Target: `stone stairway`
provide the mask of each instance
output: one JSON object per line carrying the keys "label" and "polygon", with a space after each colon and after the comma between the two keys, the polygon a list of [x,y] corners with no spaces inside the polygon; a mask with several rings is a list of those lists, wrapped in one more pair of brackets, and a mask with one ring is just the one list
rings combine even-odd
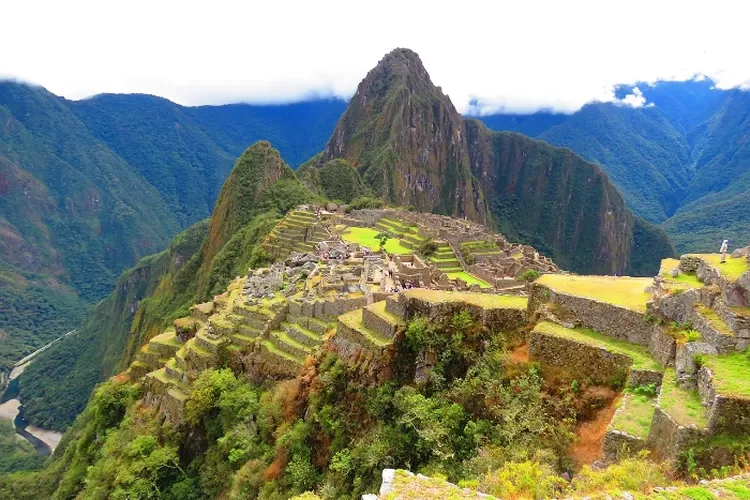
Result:
{"label": "stone stairway", "polygon": [[454,252],[450,245],[446,242],[438,242],[438,247],[435,253],[428,258],[429,262],[443,272],[447,273],[464,271]]}
{"label": "stone stairway", "polygon": [[263,243],[263,248],[273,257],[277,259],[287,257],[292,251],[305,252],[314,252],[316,243],[327,239],[327,230],[318,221],[315,213],[299,210],[295,210],[288,213],[274,228]]}

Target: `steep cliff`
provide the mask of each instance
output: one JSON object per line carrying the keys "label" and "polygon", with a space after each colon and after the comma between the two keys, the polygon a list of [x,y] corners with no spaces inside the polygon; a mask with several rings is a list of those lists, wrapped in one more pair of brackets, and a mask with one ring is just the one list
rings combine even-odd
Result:
{"label": "steep cliff", "polygon": [[396,204],[413,206],[418,210],[449,214],[496,225],[504,234],[540,249],[568,270],[584,273],[625,273],[651,275],[657,272],[660,259],[675,253],[664,231],[635,217],[627,207],[621,195],[600,168],[587,162],[567,149],[559,148],[515,134],[493,133],[478,121],[462,119],[446,95],[433,85],[417,54],[407,49],[396,49],[385,56],[360,84],[322,154],[311,161],[321,172],[310,172],[310,166],[303,167],[300,173],[303,180],[319,193],[327,195],[344,176],[326,180],[322,174],[332,158],[347,159],[374,195]]}
{"label": "steep cliff", "polygon": [[486,222],[488,213],[480,187],[471,174],[464,130],[461,118],[448,97],[435,87],[417,54],[407,49],[396,49],[385,56],[360,84],[328,143],[320,161],[322,165],[332,159],[341,158],[348,159],[375,194],[394,204],[411,205],[421,211],[429,211]]}
{"label": "steep cliff", "polygon": [[[468,119],[465,123],[473,172],[481,181],[493,215],[503,233],[527,242],[548,253],[563,268],[574,271],[607,274],[655,274],[660,258],[671,256],[674,252],[664,232],[634,216],[626,206],[620,194],[599,167],[583,160],[568,149],[560,148],[513,133],[489,131],[480,121]],[[650,241],[647,246],[641,239]]]}

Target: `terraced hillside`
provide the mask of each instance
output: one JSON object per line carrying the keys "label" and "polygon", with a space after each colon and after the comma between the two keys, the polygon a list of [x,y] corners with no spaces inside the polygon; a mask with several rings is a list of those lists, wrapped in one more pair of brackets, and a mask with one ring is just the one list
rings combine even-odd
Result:
{"label": "terraced hillside", "polygon": [[272,258],[277,259],[286,257],[293,251],[304,253],[311,253],[315,251],[315,245],[329,238],[328,230],[318,220],[314,212],[302,210],[295,210],[287,214],[279,224],[275,226],[262,245]]}

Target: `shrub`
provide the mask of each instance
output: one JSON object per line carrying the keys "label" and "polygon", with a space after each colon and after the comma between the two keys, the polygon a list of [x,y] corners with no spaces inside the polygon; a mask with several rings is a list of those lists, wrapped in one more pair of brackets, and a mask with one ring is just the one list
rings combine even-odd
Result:
{"label": "shrub", "polygon": [[429,257],[433,255],[437,250],[438,244],[431,239],[427,239],[420,244],[417,250],[418,254],[423,257]]}
{"label": "shrub", "polygon": [[355,199],[351,201],[345,210],[347,214],[353,210],[360,209],[375,209],[382,208],[384,204],[382,200],[377,199],[369,197],[364,196]]}
{"label": "shrub", "polygon": [[499,469],[485,474],[481,481],[482,491],[501,498],[552,498],[560,496],[565,490],[567,483],[564,479],[556,475],[553,469],[548,465],[533,461],[527,461],[519,463],[509,462]]}
{"label": "shrub", "polygon": [[655,463],[647,459],[648,452],[642,452],[636,457],[623,460],[602,470],[594,471],[589,466],[585,466],[574,479],[571,484],[576,496],[581,495],[589,495],[601,492],[609,492],[627,490],[631,492],[639,492],[648,493],[655,485],[662,485],[668,482],[667,473],[669,469],[667,463]]}
{"label": "shrub", "polygon": [[541,275],[541,273],[535,270],[530,269],[525,271],[519,275],[519,279],[520,279],[528,283],[532,282],[538,279]]}

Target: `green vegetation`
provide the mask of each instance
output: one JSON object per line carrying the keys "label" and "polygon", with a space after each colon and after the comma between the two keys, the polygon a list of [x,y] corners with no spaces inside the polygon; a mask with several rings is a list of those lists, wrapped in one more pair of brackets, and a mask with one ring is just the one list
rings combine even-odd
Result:
{"label": "green vegetation", "polygon": [[696,307],[696,311],[702,316],[707,319],[712,326],[717,331],[721,334],[730,336],[734,336],[734,333],[729,327],[718,315],[714,310],[702,304],[698,304]]}
{"label": "green vegetation", "polygon": [[468,273],[462,271],[460,272],[450,272],[446,273],[449,279],[461,279],[469,285],[476,284],[480,286],[480,288],[490,288],[490,285],[484,281]]}
{"label": "green vegetation", "polygon": [[557,324],[546,321],[542,321],[535,327],[535,331],[547,334],[553,335],[598,347],[615,353],[622,354],[629,357],[633,360],[633,367],[637,369],[653,370],[658,371],[663,369],[661,365],[651,357],[648,348],[622,340],[616,339],[590,329],[584,328],[580,328],[570,329]]}
{"label": "green vegetation", "polygon": [[728,279],[735,280],[741,276],[745,272],[750,271],[750,265],[745,257],[734,258],[728,255],[725,263],[721,263],[721,254],[691,254],[691,256],[695,256],[700,258],[709,263]]}
{"label": "green vegetation", "polygon": [[612,428],[626,433],[638,438],[647,439],[655,409],[653,399],[647,396],[634,394],[628,394],[623,397],[621,406],[616,413],[612,421]]}
{"label": "green vegetation", "polygon": [[604,276],[584,276],[553,274],[545,274],[535,282],[538,284],[543,285],[555,291],[597,300],[641,312],[645,312],[647,302],[651,296],[644,290],[652,284],[652,280],[647,278],[616,277]]}
{"label": "green vegetation", "polygon": [[316,157],[299,168],[297,174],[301,181],[312,190],[328,199],[345,203],[349,203],[357,199],[361,200],[363,196],[367,191],[357,171],[348,161],[341,159],[335,159],[328,162],[322,167],[316,166]]}
{"label": "green vegetation", "polygon": [[670,272],[679,267],[679,259],[670,258],[662,260],[661,266],[658,274],[668,283],[670,288],[677,290],[682,290],[694,288],[699,288],[705,286],[694,273],[687,273],[680,271],[676,277],[671,276]]}
{"label": "green vegetation", "polygon": [[351,201],[347,206],[347,212],[351,212],[351,210],[360,209],[375,209],[384,207],[384,202],[379,199],[368,197],[360,197]]}
{"label": "green vegetation", "polygon": [[[467,119],[465,123],[471,161],[475,172],[487,172],[488,179],[479,179],[489,204],[489,209],[501,233],[512,240],[530,244],[541,253],[550,257],[562,268],[578,273],[621,274],[652,277],[657,271],[660,258],[674,256],[674,250],[663,230],[633,216],[615,187],[597,166],[585,161],[567,149],[555,148],[545,143],[507,132],[491,132],[477,120]],[[602,227],[604,212],[618,221],[618,231],[609,232]],[[506,153],[520,148],[527,154],[520,159]],[[602,245],[611,250],[603,259]]]}
{"label": "green vegetation", "polygon": [[750,356],[748,356],[748,351],[744,351],[714,356],[706,356],[702,358],[703,364],[709,368],[713,373],[713,385],[718,394],[732,395],[750,397],[750,379],[746,376],[750,371]]}
{"label": "green vegetation", "polygon": [[664,373],[659,399],[659,406],[675,420],[680,425],[694,425],[700,428],[706,428],[708,424],[708,419],[706,410],[701,403],[700,397],[696,390],[686,390],[677,386],[676,373],[673,368],[667,368]]}
{"label": "green vegetation", "polygon": [[520,276],[519,274],[518,278],[523,281],[530,282],[536,281],[541,275],[542,274],[537,271],[532,269],[531,269],[524,271]]}
{"label": "green vegetation", "polygon": [[20,439],[16,433],[12,422],[0,419],[0,474],[5,474],[20,471],[40,469],[44,466],[47,460],[44,456],[38,454],[32,445],[24,439]]}
{"label": "green vegetation", "polygon": [[[381,248],[380,240],[377,236],[381,233],[377,230],[363,227],[349,227],[341,234],[343,241],[353,242],[377,252]],[[382,248],[386,252],[399,255],[404,254],[410,254],[414,251],[403,246],[398,239],[392,238],[388,238]]]}
{"label": "green vegetation", "polygon": [[495,294],[482,294],[467,292],[418,289],[412,289],[401,292],[406,296],[433,303],[452,302],[460,301],[472,305],[489,309],[503,308],[526,309],[529,300],[525,297]]}
{"label": "green vegetation", "polygon": [[414,388],[411,374],[397,368],[391,380],[373,384],[362,380],[358,370],[329,353],[320,358],[310,387],[295,380],[257,386],[225,369],[202,371],[186,404],[186,428],[176,429],[162,421],[152,410],[135,402],[141,394],[139,386],[112,380],[97,390],[89,406],[69,431],[54,462],[42,472],[0,477],[0,496],[23,499],[38,497],[146,498],[158,495],[168,499],[201,498],[289,498],[313,489],[326,498],[353,498],[378,489],[382,469],[393,464],[404,464],[414,471],[444,475],[449,481],[479,481],[492,470],[504,467],[507,463],[541,457],[547,467],[557,467],[571,442],[575,416],[566,401],[546,392],[535,365],[510,365],[496,335],[478,328],[465,313],[439,322],[413,321],[400,349],[396,367],[415,366],[418,345],[430,345],[439,355],[426,384]]}

